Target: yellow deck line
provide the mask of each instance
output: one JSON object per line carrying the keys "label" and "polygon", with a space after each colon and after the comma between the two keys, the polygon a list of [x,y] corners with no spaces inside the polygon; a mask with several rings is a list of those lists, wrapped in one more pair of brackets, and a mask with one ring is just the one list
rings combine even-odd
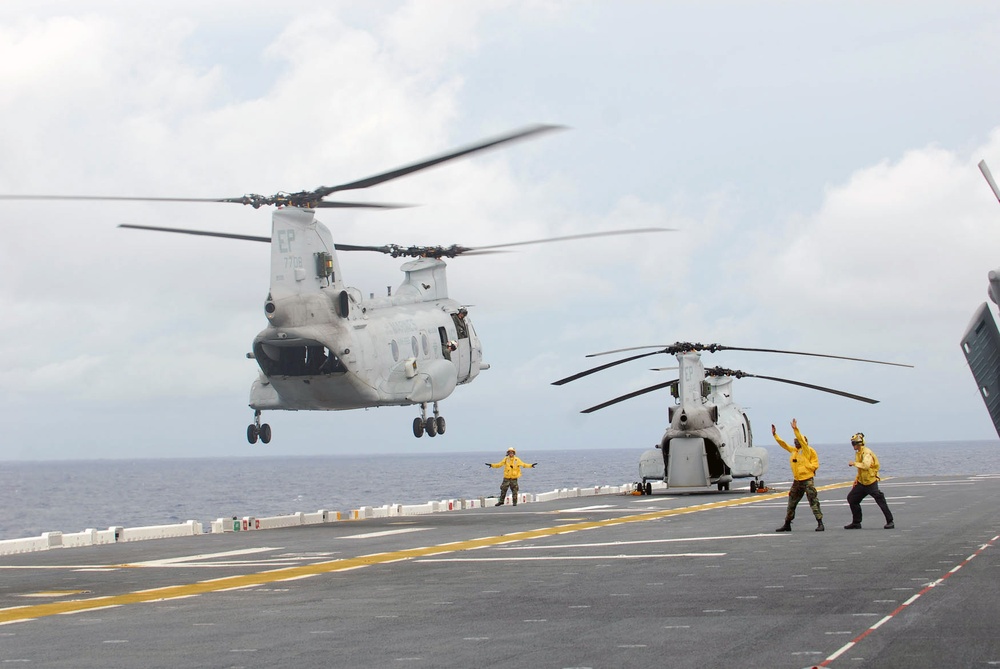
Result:
{"label": "yellow deck line", "polygon": [[[165,600],[249,587],[393,562],[480,548],[585,530],[653,520],[673,516],[747,504],[784,497],[788,492],[781,492],[713,502],[675,509],[669,509],[594,521],[589,521],[436,545],[335,560],[260,572],[108,596],[0,609],[0,624],[4,624],[62,614],[68,614],[109,607]],[[851,482],[821,486],[818,490],[827,490],[849,486]]]}

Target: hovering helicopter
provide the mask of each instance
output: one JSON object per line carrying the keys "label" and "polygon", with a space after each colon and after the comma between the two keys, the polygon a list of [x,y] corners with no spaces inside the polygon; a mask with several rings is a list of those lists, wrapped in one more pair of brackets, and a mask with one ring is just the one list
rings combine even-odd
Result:
{"label": "hovering helicopter", "polygon": [[585,409],[580,413],[590,413],[647,393],[669,388],[676,403],[668,409],[669,426],[656,448],[645,451],[640,458],[641,492],[652,494],[652,480],[663,480],[669,489],[703,489],[715,485],[719,491],[728,490],[734,478],[753,478],[749,489],[754,492],[765,487],[763,478],[768,468],[768,452],[762,447],[754,446],[750,420],[745,411],[733,401],[733,380],[744,378],[760,378],[809,388],[872,404],[877,400],[839,390],[782,378],[758,375],[721,367],[705,368],[700,353],[728,350],[777,353],[829,358],[907,367],[911,365],[832,355],[780,350],[682,342],[673,344],[631,347],[587,355],[593,357],[651,348],[660,349],[623,358],[556,381],[552,385],[561,385],[624,363],[658,354],[674,355],[679,367],[652,370],[679,369],[678,378],[637,390]]}
{"label": "hovering helicopter", "polygon": [[[175,228],[123,224],[118,227],[263,242],[271,244],[270,287],[263,306],[268,325],[255,336],[248,358],[256,360],[260,372],[251,387],[249,405],[255,414],[246,431],[248,441],[269,443],[273,434],[269,425],[261,422],[262,410],[344,410],[385,406],[420,406],[420,415],[411,423],[414,436],[445,434],[446,423],[438,405],[460,385],[469,383],[490,366],[483,362],[481,342],[464,305],[449,297],[444,258],[491,253],[518,246],[606,236],[668,231],[664,227],[598,232],[485,246],[369,246],[334,243],[329,229],[315,218],[316,208],[393,208],[399,205],[326,201],[332,193],[374,186],[454,159],[555,130],[561,126],[536,125],[360,180],[313,190],[267,196],[252,194],[222,199],[159,197],[32,195],[0,195],[1,200],[97,200],[237,203],[254,207],[275,206],[270,237]],[[358,289],[345,285],[336,251],[375,251],[396,258],[413,258],[401,266],[404,276],[401,286],[385,297],[365,299]]]}
{"label": "hovering helicopter", "polygon": [[[1000,437],[1000,332],[987,302],[983,302],[976,311],[962,338],[961,346],[998,435]],[[1000,304],[1000,268],[987,273],[989,284],[987,293],[993,304]],[[983,160],[977,165],[996,196],[1000,201],[1000,191],[985,161]]]}

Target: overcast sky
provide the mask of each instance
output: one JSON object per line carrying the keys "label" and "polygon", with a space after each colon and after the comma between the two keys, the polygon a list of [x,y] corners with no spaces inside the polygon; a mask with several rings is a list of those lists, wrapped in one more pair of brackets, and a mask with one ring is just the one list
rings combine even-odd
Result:
{"label": "overcast sky", "polygon": [[[169,225],[267,236],[272,212],[231,205],[162,203],[0,202],[0,397],[3,434],[0,459],[94,458],[447,451],[613,447],[647,449],[663,435],[670,395],[655,393],[585,416],[580,409],[666,379],[673,359],[653,357],[559,388],[549,383],[594,364],[585,354],[623,347],[689,341],[816,352],[913,364],[914,369],[757,353],[706,353],[705,363],[837,388],[882,400],[876,406],[755,378],[735,382],[736,399],[746,407],[760,441],[796,416],[812,443],[846,446],[849,435],[862,430],[872,443],[998,439],[958,345],[965,328],[986,293],[988,271],[1000,266],[1000,207],[975,165],[982,158],[1000,170],[1000,4],[993,2],[393,2],[237,1],[148,3],[7,0],[0,4],[0,193],[212,197],[299,190],[351,181],[532,123],[564,124],[569,129],[385,184],[356,198],[421,205],[387,212],[325,210],[319,215],[340,242],[352,244],[492,244],[593,231],[653,226],[676,228],[674,233],[528,247],[516,253],[449,260],[450,296],[468,305],[491,369],[441,403],[448,434],[415,440],[410,429],[417,407],[341,412],[265,412],[275,434],[270,446],[247,445],[248,394],[258,368],[244,356],[265,321],[269,250],[263,244],[122,230],[118,224]],[[368,295],[401,283],[400,260],[351,253],[340,258],[346,281]]]}

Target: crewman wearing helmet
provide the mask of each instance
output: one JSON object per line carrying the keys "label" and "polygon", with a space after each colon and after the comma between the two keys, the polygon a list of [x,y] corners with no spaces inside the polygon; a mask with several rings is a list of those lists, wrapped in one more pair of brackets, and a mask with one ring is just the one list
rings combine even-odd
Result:
{"label": "crewman wearing helmet", "polygon": [[862,513],[860,503],[865,497],[870,495],[876,502],[883,514],[886,522],[883,529],[894,529],[894,520],[885,498],[878,485],[880,464],[876,455],[866,446],[864,434],[859,432],[851,436],[851,444],[855,451],[855,459],[848,464],[857,470],[854,484],[847,496],[847,500],[852,513],[852,522],[844,527],[847,529],[861,529]]}
{"label": "crewman wearing helmet", "polygon": [[494,506],[500,506],[504,504],[508,489],[512,492],[513,506],[517,506],[519,488],[518,480],[521,475],[521,467],[532,468],[536,467],[538,463],[527,464],[517,457],[515,449],[512,447],[507,449],[506,456],[503,460],[497,463],[485,463],[487,467],[494,468],[504,467],[504,476],[500,488],[500,499]]}
{"label": "crewman wearing helmet", "polygon": [[799,430],[796,419],[792,419],[791,424],[794,434],[794,449],[778,436],[774,425],[772,424],[772,434],[779,446],[790,453],[790,464],[794,480],[790,489],[784,524],[774,531],[781,532],[791,532],[791,523],[795,516],[795,509],[803,495],[807,496],[811,509],[818,523],[814,531],[824,531],[823,516],[814,482],[814,475],[819,466],[819,460],[816,451],[809,446],[808,441]]}

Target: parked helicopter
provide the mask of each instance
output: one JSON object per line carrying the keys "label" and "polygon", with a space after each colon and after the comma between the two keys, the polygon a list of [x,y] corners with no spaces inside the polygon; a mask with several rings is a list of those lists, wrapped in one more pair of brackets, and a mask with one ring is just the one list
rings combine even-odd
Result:
{"label": "parked helicopter", "polygon": [[[1000,437],[1000,332],[987,302],[983,302],[976,311],[962,338],[961,346],[998,435]],[[1000,304],[1000,268],[988,272],[989,285],[987,292],[989,299],[995,304]],[[977,165],[997,198],[1000,202],[1000,191],[985,161],[984,159]]]}
{"label": "parked helicopter", "polygon": [[[254,207],[275,206],[270,237],[126,224],[119,227],[264,242],[271,244],[271,270],[269,290],[263,306],[268,325],[254,338],[248,358],[256,360],[260,372],[251,387],[249,405],[255,415],[246,432],[249,443],[270,443],[272,433],[269,424],[260,422],[263,410],[344,410],[373,407],[419,405],[420,415],[411,423],[414,436],[443,434],[447,427],[438,405],[460,385],[471,383],[488,365],[483,362],[481,342],[464,305],[449,297],[444,258],[490,253],[517,246],[605,236],[668,231],[662,227],[598,232],[485,246],[369,246],[334,243],[329,229],[315,218],[316,208],[390,208],[396,205],[326,201],[332,193],[374,186],[454,159],[559,129],[550,125],[535,125],[361,180],[308,191],[214,199],[198,198],[41,195],[0,195],[1,200],[103,200],[237,203]],[[397,290],[385,297],[364,299],[359,289],[345,285],[336,251],[368,251],[413,259],[400,266],[405,278]]]}
{"label": "parked helicopter", "polygon": [[668,410],[669,425],[656,448],[645,451],[639,459],[643,493],[652,494],[652,480],[664,480],[668,489],[695,490],[716,486],[719,491],[728,490],[734,478],[753,478],[750,484],[751,493],[763,488],[768,465],[768,452],[762,447],[754,446],[750,419],[744,410],[733,401],[733,380],[743,378],[758,378],[801,386],[872,404],[878,400],[847,392],[803,382],[718,367],[705,369],[700,353],[728,350],[763,352],[820,357],[908,367],[912,365],[832,355],[758,348],[733,347],[716,344],[678,342],[674,344],[632,347],[587,355],[591,357],[651,348],[660,349],[623,358],[556,381],[552,385],[561,385],[624,363],[658,354],[668,354],[676,357],[679,371],[677,379],[653,385],[615,398],[584,410],[580,413],[590,413],[647,393],[669,388],[677,403]]}

